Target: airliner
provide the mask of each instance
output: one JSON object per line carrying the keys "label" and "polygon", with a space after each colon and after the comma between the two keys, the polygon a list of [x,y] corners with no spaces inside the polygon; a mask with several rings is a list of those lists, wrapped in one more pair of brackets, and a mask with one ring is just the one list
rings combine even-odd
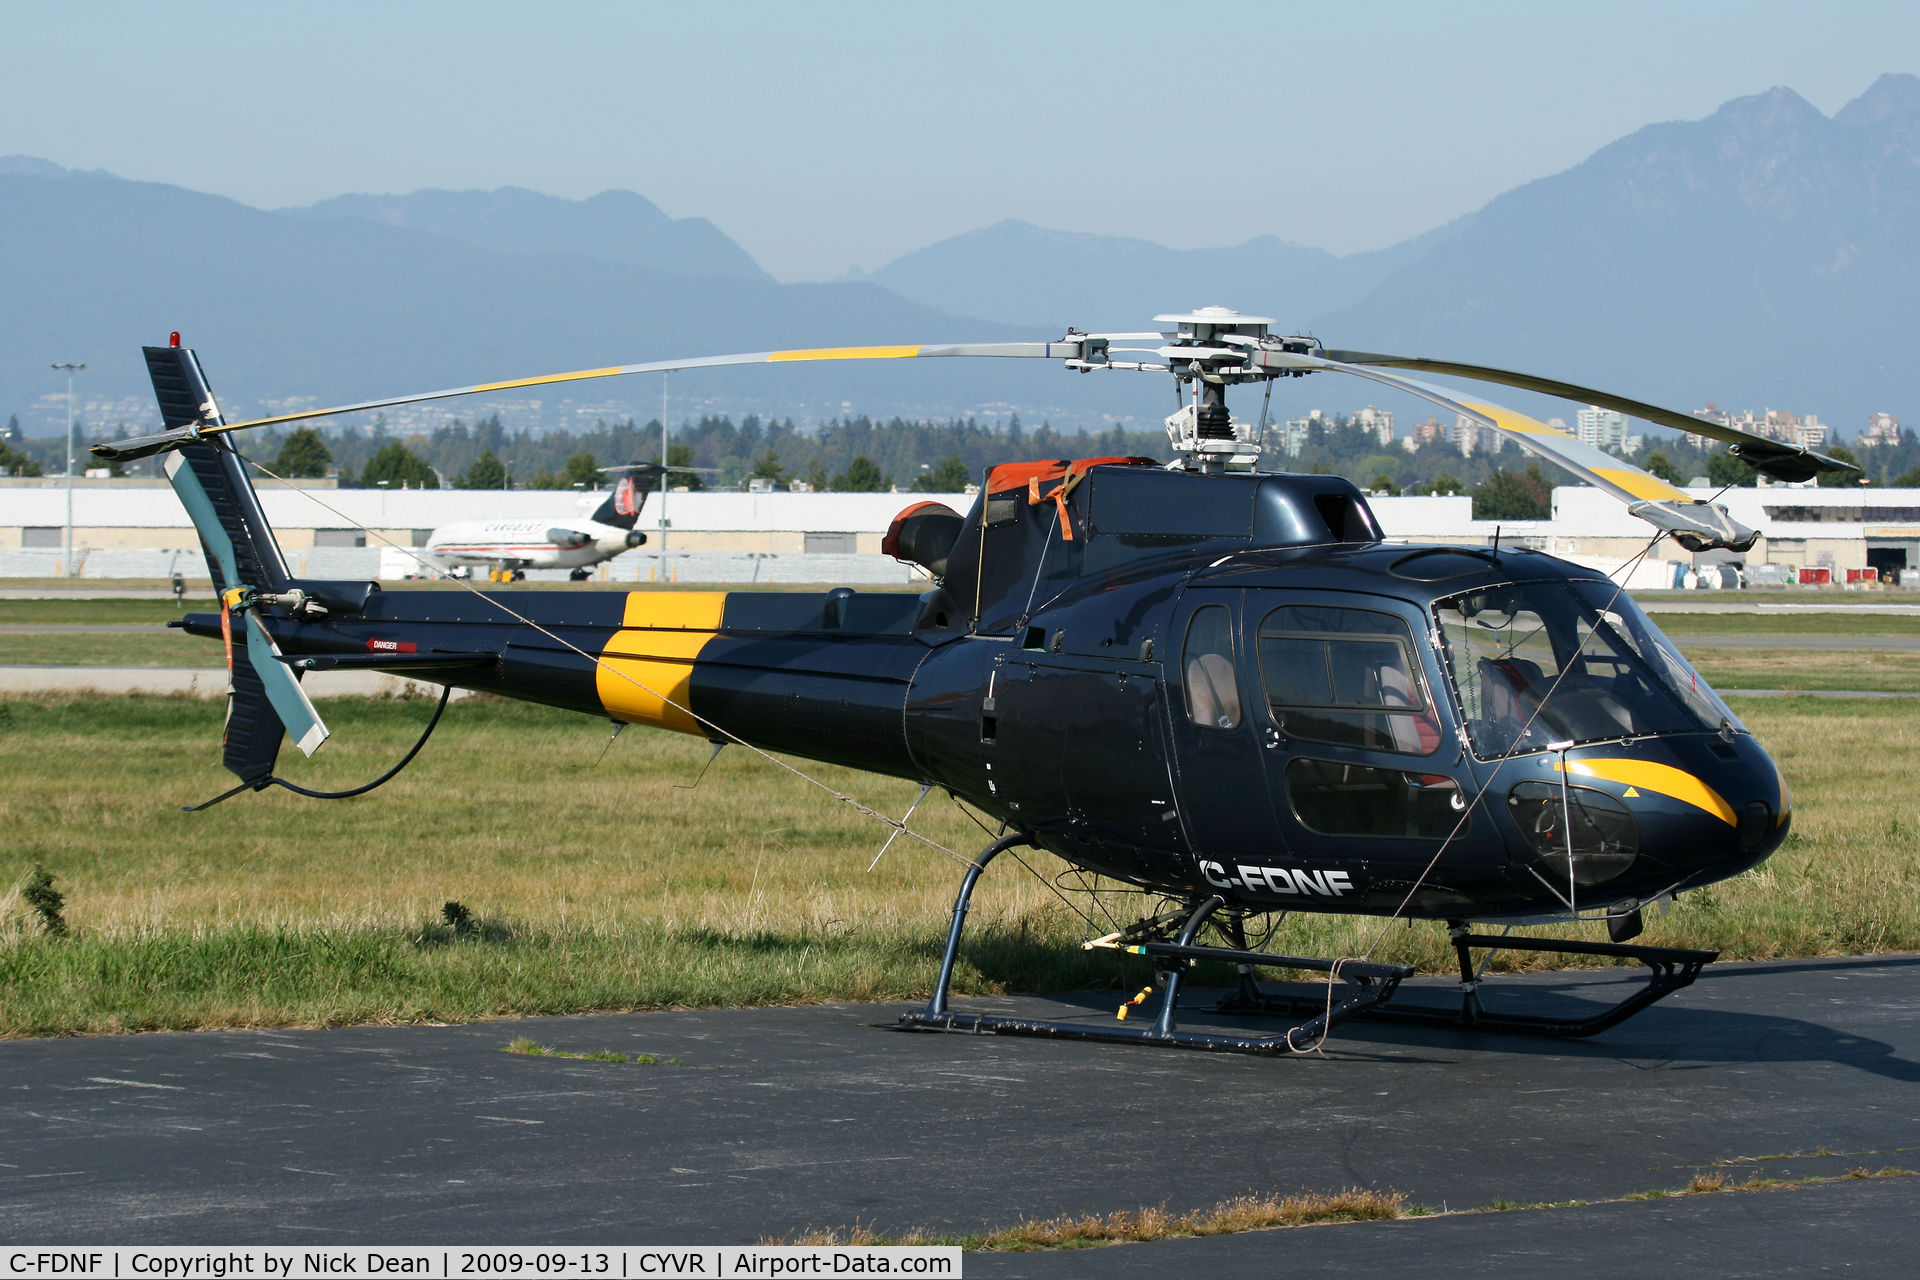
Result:
{"label": "airliner", "polygon": [[569,569],[572,581],[586,581],[591,567],[647,542],[647,535],[633,529],[650,488],[666,471],[656,463],[604,469],[626,472],[596,511],[585,517],[461,520],[434,529],[422,553],[457,576],[468,576],[476,566],[505,572],[513,580],[523,579],[526,569]]}

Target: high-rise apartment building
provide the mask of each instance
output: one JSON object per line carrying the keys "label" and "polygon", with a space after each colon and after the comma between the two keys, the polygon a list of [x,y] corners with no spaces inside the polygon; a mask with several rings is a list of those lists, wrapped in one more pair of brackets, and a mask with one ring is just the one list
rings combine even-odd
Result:
{"label": "high-rise apartment building", "polygon": [[1394,436],[1394,415],[1392,411],[1380,410],[1371,404],[1354,414],[1351,421],[1355,427],[1369,433],[1381,447],[1386,447],[1392,444]]}
{"label": "high-rise apartment building", "polygon": [[1316,424],[1324,428],[1326,424],[1322,411],[1314,408],[1307,416],[1286,421],[1280,432],[1282,449],[1289,456],[1298,456],[1309,442],[1312,430]]}
{"label": "high-rise apartment building", "polygon": [[1736,414],[1720,409],[1710,401],[1704,408],[1694,411],[1693,416],[1766,438],[1780,441],[1811,449],[1822,449],[1830,438],[1830,427],[1813,414],[1801,416],[1778,410],[1767,409],[1758,415],[1750,410]]}
{"label": "high-rise apartment building", "polygon": [[1628,437],[1628,419],[1625,414],[1595,406],[1588,406],[1577,413],[1576,435],[1580,442],[1599,449],[1626,450]]}
{"label": "high-rise apartment building", "polygon": [[1886,412],[1877,412],[1869,415],[1867,429],[1854,441],[1858,447],[1873,447],[1898,445],[1902,440],[1900,423],[1896,415]]}
{"label": "high-rise apartment building", "polygon": [[1463,414],[1457,416],[1452,435],[1452,441],[1466,457],[1476,453],[1491,454],[1501,452],[1506,442],[1504,436],[1496,430],[1482,425],[1469,416]]}

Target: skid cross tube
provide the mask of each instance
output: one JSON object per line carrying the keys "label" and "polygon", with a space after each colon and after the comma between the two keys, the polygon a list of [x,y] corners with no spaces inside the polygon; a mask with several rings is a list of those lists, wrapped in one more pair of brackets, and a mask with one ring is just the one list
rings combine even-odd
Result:
{"label": "skid cross tube", "polygon": [[[1461,922],[1452,922],[1451,934],[1461,972],[1459,1011],[1392,1005],[1382,1001],[1360,1011],[1365,1018],[1489,1032],[1557,1038],[1577,1038],[1593,1035],[1616,1025],[1695,980],[1706,965],[1717,959],[1719,952],[1575,940],[1473,934]],[[1474,948],[1527,950],[1636,960],[1648,966],[1647,983],[1640,991],[1593,1016],[1574,1019],[1488,1012],[1480,1000],[1481,979],[1476,976],[1471,954]],[[1244,972],[1240,991],[1223,999],[1217,1008],[1232,1012],[1295,1013],[1320,1006],[1314,999],[1262,992]]]}
{"label": "skid cross tube", "polygon": [[[1456,924],[1451,933],[1462,973],[1462,1006],[1457,1018],[1410,1009],[1377,1011],[1376,1016],[1416,1021],[1447,1021],[1467,1028],[1537,1036],[1572,1038],[1594,1035],[1625,1020],[1671,993],[1692,984],[1706,965],[1718,959],[1719,952],[1574,940],[1477,935]],[[1470,953],[1475,946],[1633,959],[1648,966],[1647,985],[1632,996],[1593,1017],[1572,1020],[1526,1015],[1488,1013],[1481,1002]]]}
{"label": "skid cross tube", "polygon": [[[987,848],[969,867],[955,902],[951,927],[937,982],[926,1009],[899,1017],[901,1029],[1041,1036],[1276,1056],[1316,1045],[1332,1027],[1387,1000],[1414,969],[1405,966],[1271,954],[1244,949],[1195,945],[1193,939],[1225,901],[1217,895],[1194,903],[1174,942],[1148,942],[1123,948],[1153,960],[1164,994],[1152,1026],[1025,1019],[950,1012],[947,995],[972,892],[988,862],[1007,848],[1036,843],[1026,834],[1006,837]],[[1178,1030],[1174,1019],[1183,974],[1197,960],[1219,960],[1246,966],[1257,964],[1327,972],[1353,985],[1317,1006],[1319,1014],[1276,1035],[1227,1034]]]}

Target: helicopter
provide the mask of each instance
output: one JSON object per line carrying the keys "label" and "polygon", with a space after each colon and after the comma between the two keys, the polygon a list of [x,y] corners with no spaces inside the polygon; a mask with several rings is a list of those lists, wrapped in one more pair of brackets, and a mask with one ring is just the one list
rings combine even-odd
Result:
{"label": "helicopter", "polygon": [[[1037,1035],[1267,1055],[1301,1052],[1350,1017],[1388,1018],[1534,1036],[1591,1036],[1692,982],[1717,952],[1635,944],[1646,911],[1763,862],[1789,834],[1793,800],[1783,775],[1752,735],[1619,585],[1596,572],[1524,547],[1388,544],[1363,492],[1341,477],[1260,470],[1260,428],[1229,413],[1228,387],[1334,372],[1397,388],[1481,424],[1619,499],[1655,532],[1693,550],[1750,548],[1757,536],[1716,507],[1538,420],[1405,372],[1435,373],[1563,396],[1727,442],[1753,468],[1785,482],[1855,467],[1818,453],[1588,387],[1457,361],[1329,349],[1310,335],[1273,335],[1269,319],[1214,307],[1155,317],[1155,330],[1030,343],[806,349],[651,362],[474,386],[226,423],[194,351],[179,342],[143,349],[167,430],[94,447],[109,461],[157,455],[202,538],[223,609],[175,624],[226,643],[232,682],[222,761],[241,782],[211,802],[274,785],[327,798],[365,793],[407,765],[438,721],[388,775],[352,792],[315,793],[273,775],[283,736],[311,756],[329,732],[299,684],[304,672],[361,667],[429,680],[460,687],[747,747],[889,775],[943,790],[1004,825],[965,870],[929,1005],[901,1019],[907,1029]],[[1175,460],[1108,457],[1007,462],[987,469],[970,511],[917,502],[894,519],[883,549],[931,575],[926,593],[382,592],[377,583],[297,580],[287,570],[231,436],[252,427],[527,385],[732,364],[971,357],[1056,359],[1075,372],[1171,373],[1183,404],[1166,422]],[[999,853],[1025,845],[1158,898],[1167,907],[1088,944],[1148,957],[1160,999],[1151,1020],[1049,1021],[954,1011],[947,995],[975,885]],[[1360,958],[1276,955],[1249,945],[1249,925],[1294,911],[1442,922],[1461,967],[1458,1011],[1394,1002],[1412,968]],[[1487,1008],[1473,955],[1496,947],[1640,961],[1647,979],[1633,994],[1591,1016],[1542,1017]],[[1182,1030],[1176,1016],[1183,977],[1201,960],[1237,965],[1240,982],[1219,1007],[1285,1024],[1274,1032]],[[1255,981],[1258,967],[1326,974],[1324,998],[1284,995]],[[1610,941],[1511,934],[1511,925],[1602,920]]]}

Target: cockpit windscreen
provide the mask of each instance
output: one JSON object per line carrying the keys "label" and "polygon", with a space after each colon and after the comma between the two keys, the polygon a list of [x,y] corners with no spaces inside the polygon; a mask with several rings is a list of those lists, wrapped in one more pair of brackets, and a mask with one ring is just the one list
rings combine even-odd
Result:
{"label": "cockpit windscreen", "polygon": [[1584,581],[1554,581],[1491,587],[1442,600],[1434,607],[1445,646],[1447,673],[1458,696],[1475,754],[1483,759],[1542,750],[1551,743],[1591,741],[1730,728],[1744,733],[1739,721],[1631,599],[1610,584]]}

